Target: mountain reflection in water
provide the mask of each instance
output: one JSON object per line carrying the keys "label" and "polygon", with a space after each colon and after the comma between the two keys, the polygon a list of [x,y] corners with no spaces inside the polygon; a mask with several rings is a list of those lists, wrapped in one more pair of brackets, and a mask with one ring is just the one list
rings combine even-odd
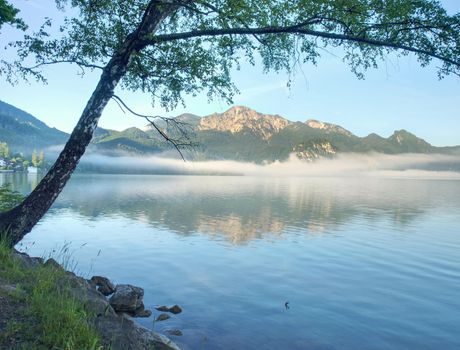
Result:
{"label": "mountain reflection in water", "polygon": [[[213,176],[86,175],[76,175],[65,189],[52,209],[69,209],[84,217],[95,218],[102,216],[120,216],[148,223],[182,235],[198,232],[215,236],[221,236],[235,244],[241,244],[265,235],[280,236],[291,227],[303,228],[305,234],[320,234],[337,230],[343,224],[356,217],[372,222],[386,218],[396,225],[408,225],[429,208],[448,203],[460,203],[460,186],[451,186],[450,180],[438,181],[436,187],[430,185],[430,180],[358,178],[272,178]],[[16,189],[26,193],[37,184],[36,177],[22,177],[16,183]]]}
{"label": "mountain reflection in water", "polygon": [[[319,178],[309,177],[267,177],[75,175],[49,212],[17,247],[34,255],[46,255],[67,243],[81,275],[104,275],[119,283],[130,283],[145,288],[145,306],[151,310],[156,305],[180,304],[184,312],[164,322],[155,323],[155,329],[161,332],[174,328],[180,329],[184,336],[173,339],[184,349],[245,349],[354,350],[459,349],[458,325],[460,285],[460,238],[458,228],[460,213],[460,180],[389,179],[370,177]],[[12,182],[15,188],[26,194],[36,185],[38,178],[13,174],[0,176],[0,182]],[[152,328],[152,319],[141,319],[142,325]]]}

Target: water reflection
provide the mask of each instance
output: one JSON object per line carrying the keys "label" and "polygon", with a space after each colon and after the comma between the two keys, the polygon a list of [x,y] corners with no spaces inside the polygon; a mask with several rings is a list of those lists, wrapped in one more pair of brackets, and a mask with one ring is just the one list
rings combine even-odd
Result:
{"label": "water reflection", "polygon": [[38,184],[41,178],[39,174],[35,173],[36,174],[20,173],[0,173],[0,186],[7,184],[11,185],[13,189],[22,193],[26,194],[32,191]]}
{"label": "water reflection", "polygon": [[[374,224],[380,221],[390,222],[395,226],[408,226],[425,214],[427,210],[448,210],[448,206],[460,206],[460,186],[458,181],[445,181],[362,178],[358,179],[344,178],[278,178],[175,176],[79,175],[74,177],[51,210],[68,209],[88,218],[119,216],[140,221],[184,235],[189,235],[197,232],[225,239],[235,244],[242,244],[251,240],[267,236],[281,236],[292,227],[306,234],[320,234],[340,231],[340,227],[356,218]],[[16,175],[14,179],[15,189],[26,192],[36,185],[37,178]]]}
{"label": "water reflection", "polygon": [[[86,277],[94,274],[107,276],[117,282],[144,286],[146,307],[151,309],[157,304],[180,304],[184,313],[154,327],[161,333],[170,328],[180,328],[184,335],[176,340],[183,349],[351,349],[355,350],[460,349],[458,330],[460,272],[458,222],[460,211],[460,181],[393,180],[370,178],[293,178],[124,176],[98,176],[80,175],[73,178],[47,216],[24,239],[22,249],[39,257],[71,241],[79,271]],[[23,178],[15,182],[16,189],[28,192],[35,182]],[[152,319],[141,319],[143,326],[152,327]],[[285,310],[285,301],[290,301],[291,309]]]}

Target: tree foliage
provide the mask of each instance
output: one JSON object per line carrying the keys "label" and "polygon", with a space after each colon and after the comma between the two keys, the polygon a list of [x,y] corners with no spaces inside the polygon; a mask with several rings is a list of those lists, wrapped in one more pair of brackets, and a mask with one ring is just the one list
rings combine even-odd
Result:
{"label": "tree foliage", "polygon": [[0,28],[5,24],[9,24],[14,26],[19,29],[25,30],[27,27],[23,21],[19,18],[17,18],[17,14],[19,13],[19,10],[14,7],[14,6],[10,4],[5,0],[0,0]]}
{"label": "tree foliage", "polygon": [[10,150],[8,144],[3,142],[0,142],[0,157],[4,158],[8,158],[10,155]]}
{"label": "tree foliage", "polygon": [[[460,74],[460,15],[449,16],[437,0],[225,0],[181,0],[164,0],[156,2],[166,5],[174,4],[178,9],[163,20],[157,30],[141,43],[132,57],[127,71],[121,82],[122,87],[135,91],[139,90],[151,93],[154,102],[170,110],[183,100],[185,94],[207,93],[209,98],[220,97],[230,101],[237,89],[232,82],[230,72],[244,61],[254,64],[256,56],[260,55],[264,71],[285,71],[291,74],[298,64],[309,62],[315,64],[327,48],[341,46],[344,51],[343,59],[360,79],[370,67],[374,68],[393,50],[399,55],[414,53],[423,67],[437,58],[439,78],[451,73]],[[73,62],[84,68],[94,69],[105,66],[110,59],[122,46],[126,38],[136,30],[150,1],[142,0],[57,0],[57,5],[64,11],[72,7],[79,12],[75,17],[67,17],[60,29],[61,36],[52,38],[47,34],[52,24],[49,19],[38,32],[12,44],[18,51],[20,59],[3,72],[11,79],[16,74],[44,79],[40,69],[43,65],[58,62]],[[31,56],[37,61],[34,67],[24,66],[25,60]]]}

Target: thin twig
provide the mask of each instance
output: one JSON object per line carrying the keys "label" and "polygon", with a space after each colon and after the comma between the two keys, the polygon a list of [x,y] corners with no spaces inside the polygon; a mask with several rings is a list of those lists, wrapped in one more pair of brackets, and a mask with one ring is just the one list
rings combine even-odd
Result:
{"label": "thin twig", "polygon": [[[170,118],[159,116],[155,116],[145,115],[138,113],[134,111],[129,107],[126,104],[119,96],[113,94],[112,98],[118,105],[125,114],[124,108],[125,109],[134,115],[145,119],[168,143],[172,144],[181,157],[183,161],[187,161],[186,160],[180,148],[183,147],[190,147],[192,148],[196,146],[196,143],[192,142],[190,135],[192,132],[191,126],[189,123],[183,122],[174,118]],[[179,138],[174,138],[170,136],[155,123],[154,119],[160,119],[166,122],[166,130],[172,125],[176,130],[179,134]]]}

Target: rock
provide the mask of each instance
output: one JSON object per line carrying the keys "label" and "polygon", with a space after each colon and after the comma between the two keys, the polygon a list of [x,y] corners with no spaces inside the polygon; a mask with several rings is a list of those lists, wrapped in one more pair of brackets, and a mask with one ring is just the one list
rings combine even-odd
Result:
{"label": "rock", "polygon": [[144,291],[142,288],[133,286],[128,284],[121,284],[116,286],[114,294],[110,297],[109,302],[112,307],[118,312],[123,312],[134,313],[137,309],[141,307],[144,293]]}
{"label": "rock", "polygon": [[31,257],[25,253],[22,253],[15,250],[14,249],[12,254],[15,258],[23,267],[28,268],[35,268],[42,265],[43,263],[43,259],[41,258],[35,257]]}
{"label": "rock", "polygon": [[181,336],[183,335],[181,331],[178,329],[169,329],[164,332],[168,333],[170,335],[177,336]]}
{"label": "rock", "polygon": [[116,316],[103,317],[97,318],[95,322],[96,327],[103,337],[104,348],[115,350],[149,350],[153,348],[156,350],[180,350],[178,346],[167,337],[150,330],[139,325],[134,322],[128,317],[122,317],[115,315]]}
{"label": "rock", "polygon": [[[87,309],[95,313],[94,324],[99,334],[101,335],[104,348],[115,350],[149,350],[153,348],[156,350],[180,350],[176,344],[166,337],[136,324],[130,317],[124,314],[118,315],[114,310],[105,297],[98,292],[93,285],[83,278],[79,277],[72,273],[68,272],[64,283],[71,288],[72,294],[85,305]],[[137,295],[143,289],[127,285],[136,289]],[[124,287],[119,288],[119,284],[116,289],[123,290]],[[143,307],[143,302],[138,309]],[[146,309],[145,312],[151,312]]]}
{"label": "rock", "polygon": [[54,259],[53,258],[49,258],[44,264],[44,266],[48,266],[56,269],[61,270],[63,269],[61,265]]}
{"label": "rock", "polygon": [[170,312],[174,314],[178,314],[182,312],[182,309],[177,305],[172,306],[170,309],[169,307],[169,312]]}
{"label": "rock", "polygon": [[[73,297],[82,303],[92,316],[90,321],[95,327],[101,338],[102,346],[101,348],[115,350],[150,350],[154,348],[156,350],[181,350],[178,346],[167,337],[136,324],[129,316],[122,315],[117,314],[104,296],[96,290],[95,284],[68,271],[64,271],[56,283],[57,288],[62,287],[69,291]],[[128,285],[119,285],[115,288],[120,293],[131,291],[136,297],[133,304],[138,306],[133,310],[145,315],[152,313],[148,310],[145,310],[142,302],[143,294],[142,288],[135,287]],[[43,265],[43,260],[39,258],[31,258],[27,254],[16,252],[12,252],[21,264],[28,268],[34,268]],[[7,284],[2,284],[0,280],[0,292],[7,293],[20,293],[18,286]],[[49,259],[47,264],[62,269],[58,263],[53,259]],[[1,309],[2,314],[9,310]]]}
{"label": "rock", "polygon": [[20,288],[16,285],[12,284],[3,284],[2,281],[0,281],[0,294],[2,294],[1,292],[4,292],[10,295],[14,295],[17,297],[21,298],[25,298],[27,294],[26,293],[25,291]]}
{"label": "rock", "polygon": [[142,317],[146,318],[151,316],[152,314],[153,313],[149,310],[145,309],[145,307],[143,303],[142,304],[142,305],[132,313],[130,313],[130,316],[135,317]]}
{"label": "rock", "polygon": [[136,310],[134,317],[148,318],[149,317],[152,315],[152,311],[147,309],[144,309],[140,311]]}
{"label": "rock", "polygon": [[165,306],[158,306],[160,307],[156,307],[155,309],[162,312],[169,312],[169,307]]}
{"label": "rock", "polygon": [[157,317],[155,321],[158,322],[166,320],[170,318],[170,316],[168,314],[164,313],[161,314]]}
{"label": "rock", "polygon": [[93,284],[89,283],[86,279],[79,277],[74,274],[70,272],[66,272],[65,277],[61,279],[58,283],[64,287],[69,289],[72,295],[78,300],[85,305],[86,308],[94,312],[97,317],[108,316],[116,316],[116,313],[107,300],[107,299],[98,292]]}
{"label": "rock", "polygon": [[174,314],[178,314],[182,312],[182,309],[177,305],[175,305],[171,307],[163,306],[156,307],[155,309],[162,312],[169,312]]}
{"label": "rock", "polygon": [[[153,344],[155,349],[156,350],[180,350],[180,348],[173,342],[165,336],[149,330],[140,326],[136,325],[138,337],[148,344]],[[149,347],[145,349],[150,349]]]}
{"label": "rock", "polygon": [[105,296],[107,296],[114,293],[115,291],[115,287],[111,281],[107,278],[102,276],[95,276],[91,277],[90,282],[96,285],[99,292]]}
{"label": "rock", "polygon": [[144,305],[145,304],[141,304],[143,305],[134,312],[134,317],[148,317],[152,316],[152,311],[146,309]]}

